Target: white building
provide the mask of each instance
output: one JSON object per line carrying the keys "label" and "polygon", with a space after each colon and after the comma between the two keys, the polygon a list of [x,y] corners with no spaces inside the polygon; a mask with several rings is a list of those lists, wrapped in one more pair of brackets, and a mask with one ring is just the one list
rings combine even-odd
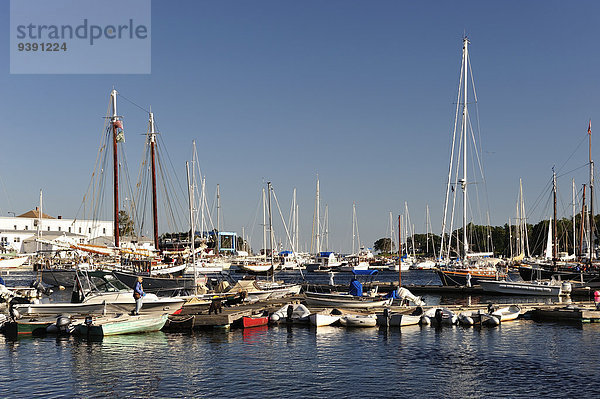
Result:
{"label": "white building", "polygon": [[91,239],[98,242],[101,237],[113,237],[113,221],[107,221],[64,219],[60,216],[55,218],[45,214],[40,215],[38,208],[15,217],[0,217],[0,250],[9,252],[28,253],[35,252],[38,248],[44,250],[54,250],[48,245],[41,246],[35,241],[40,235],[43,240],[60,240],[72,243],[89,243]]}

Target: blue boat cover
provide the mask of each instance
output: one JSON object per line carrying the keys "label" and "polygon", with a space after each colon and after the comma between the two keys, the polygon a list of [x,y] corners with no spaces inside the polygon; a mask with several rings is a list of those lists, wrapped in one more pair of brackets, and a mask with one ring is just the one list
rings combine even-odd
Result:
{"label": "blue boat cover", "polygon": [[378,273],[378,270],[354,270],[351,272],[355,275],[370,276],[374,275]]}
{"label": "blue boat cover", "polygon": [[362,285],[357,279],[353,277],[350,284],[349,293],[350,294],[354,296],[362,296],[363,294],[363,289]]}
{"label": "blue boat cover", "polygon": [[393,289],[395,290],[390,291],[389,293],[385,295],[385,298],[390,298],[399,299],[398,295],[397,294],[397,290]]}

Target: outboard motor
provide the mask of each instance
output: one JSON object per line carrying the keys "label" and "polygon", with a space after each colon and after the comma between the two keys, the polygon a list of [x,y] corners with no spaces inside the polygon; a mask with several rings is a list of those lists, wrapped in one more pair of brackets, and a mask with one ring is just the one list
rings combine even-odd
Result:
{"label": "outboard motor", "polygon": [[46,333],[53,334],[67,334],[71,333],[72,329],[71,322],[71,318],[67,316],[60,315],[54,324],[50,325],[46,328]]}
{"label": "outboard motor", "polygon": [[51,295],[53,291],[49,288],[48,287],[44,287],[40,281],[38,280],[34,280],[30,285],[31,288],[34,288],[39,292],[45,295],[49,296]]}
{"label": "outboard motor", "polygon": [[443,316],[443,310],[438,308],[435,312],[435,316],[434,317],[438,324],[440,325],[442,324]]}
{"label": "outboard motor", "polygon": [[567,282],[562,282],[561,285],[561,290],[560,294],[563,295],[570,295],[572,291],[572,287],[571,283]]}
{"label": "outboard motor", "polygon": [[17,310],[12,306],[15,304],[26,304],[30,302],[25,298],[19,297],[13,297],[9,302],[9,314],[12,319],[15,320],[19,319],[21,316]]}
{"label": "outboard motor", "polygon": [[413,316],[419,316],[423,315],[424,311],[422,307],[421,306],[417,306],[413,312],[410,314]]}

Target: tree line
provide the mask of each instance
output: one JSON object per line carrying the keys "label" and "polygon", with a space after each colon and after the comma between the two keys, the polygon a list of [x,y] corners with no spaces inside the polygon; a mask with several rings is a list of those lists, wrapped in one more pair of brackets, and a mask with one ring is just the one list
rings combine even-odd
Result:
{"label": "tree line", "polygon": [[[519,236],[518,227],[505,224],[501,226],[483,226],[470,223],[467,227],[467,235],[471,252],[493,252],[495,256],[510,257],[512,248],[512,256],[518,255],[517,242]],[[558,251],[573,254],[574,243],[579,256],[581,249],[580,243],[582,235],[581,228],[581,215],[576,215],[575,220],[575,238],[573,234],[573,219],[563,218],[557,220],[557,233]],[[438,257],[441,243],[441,236],[436,234],[415,234],[406,239],[406,243],[403,247],[403,253],[413,253],[413,241],[414,243],[414,251],[418,256],[431,257]],[[526,234],[522,239],[532,256],[543,255],[546,248],[547,239],[550,220],[543,220],[535,224],[526,224]],[[397,244],[388,237],[376,240],[373,247],[375,251],[386,253],[397,251]],[[460,249],[462,246],[463,228],[452,231],[452,245],[451,254],[456,256],[457,236]],[[600,215],[594,215],[594,226],[598,225]],[[597,234],[594,234],[594,246],[598,243]],[[583,239],[587,238],[587,233],[583,233]],[[448,243],[448,233],[444,242]]]}

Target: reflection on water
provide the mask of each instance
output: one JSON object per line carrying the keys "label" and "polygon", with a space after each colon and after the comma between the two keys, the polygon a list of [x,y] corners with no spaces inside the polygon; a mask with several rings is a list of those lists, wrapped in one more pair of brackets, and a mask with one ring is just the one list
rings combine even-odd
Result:
{"label": "reflection on water", "polygon": [[0,370],[0,396],[23,397],[47,396],[84,397],[208,397],[238,397],[244,395],[267,397],[347,397],[351,396],[382,397],[387,396],[450,397],[531,396],[546,386],[560,386],[560,390],[548,390],[545,395],[566,397],[579,395],[584,389],[592,393],[600,388],[596,378],[600,371],[597,360],[600,355],[596,343],[600,335],[600,325],[575,326],[521,320],[506,323],[496,328],[479,328],[416,326],[389,328],[362,328],[278,326],[239,330],[210,330],[185,334],[152,334],[108,337],[96,342],[72,338],[45,338],[10,340],[0,337],[0,356],[3,366]]}

